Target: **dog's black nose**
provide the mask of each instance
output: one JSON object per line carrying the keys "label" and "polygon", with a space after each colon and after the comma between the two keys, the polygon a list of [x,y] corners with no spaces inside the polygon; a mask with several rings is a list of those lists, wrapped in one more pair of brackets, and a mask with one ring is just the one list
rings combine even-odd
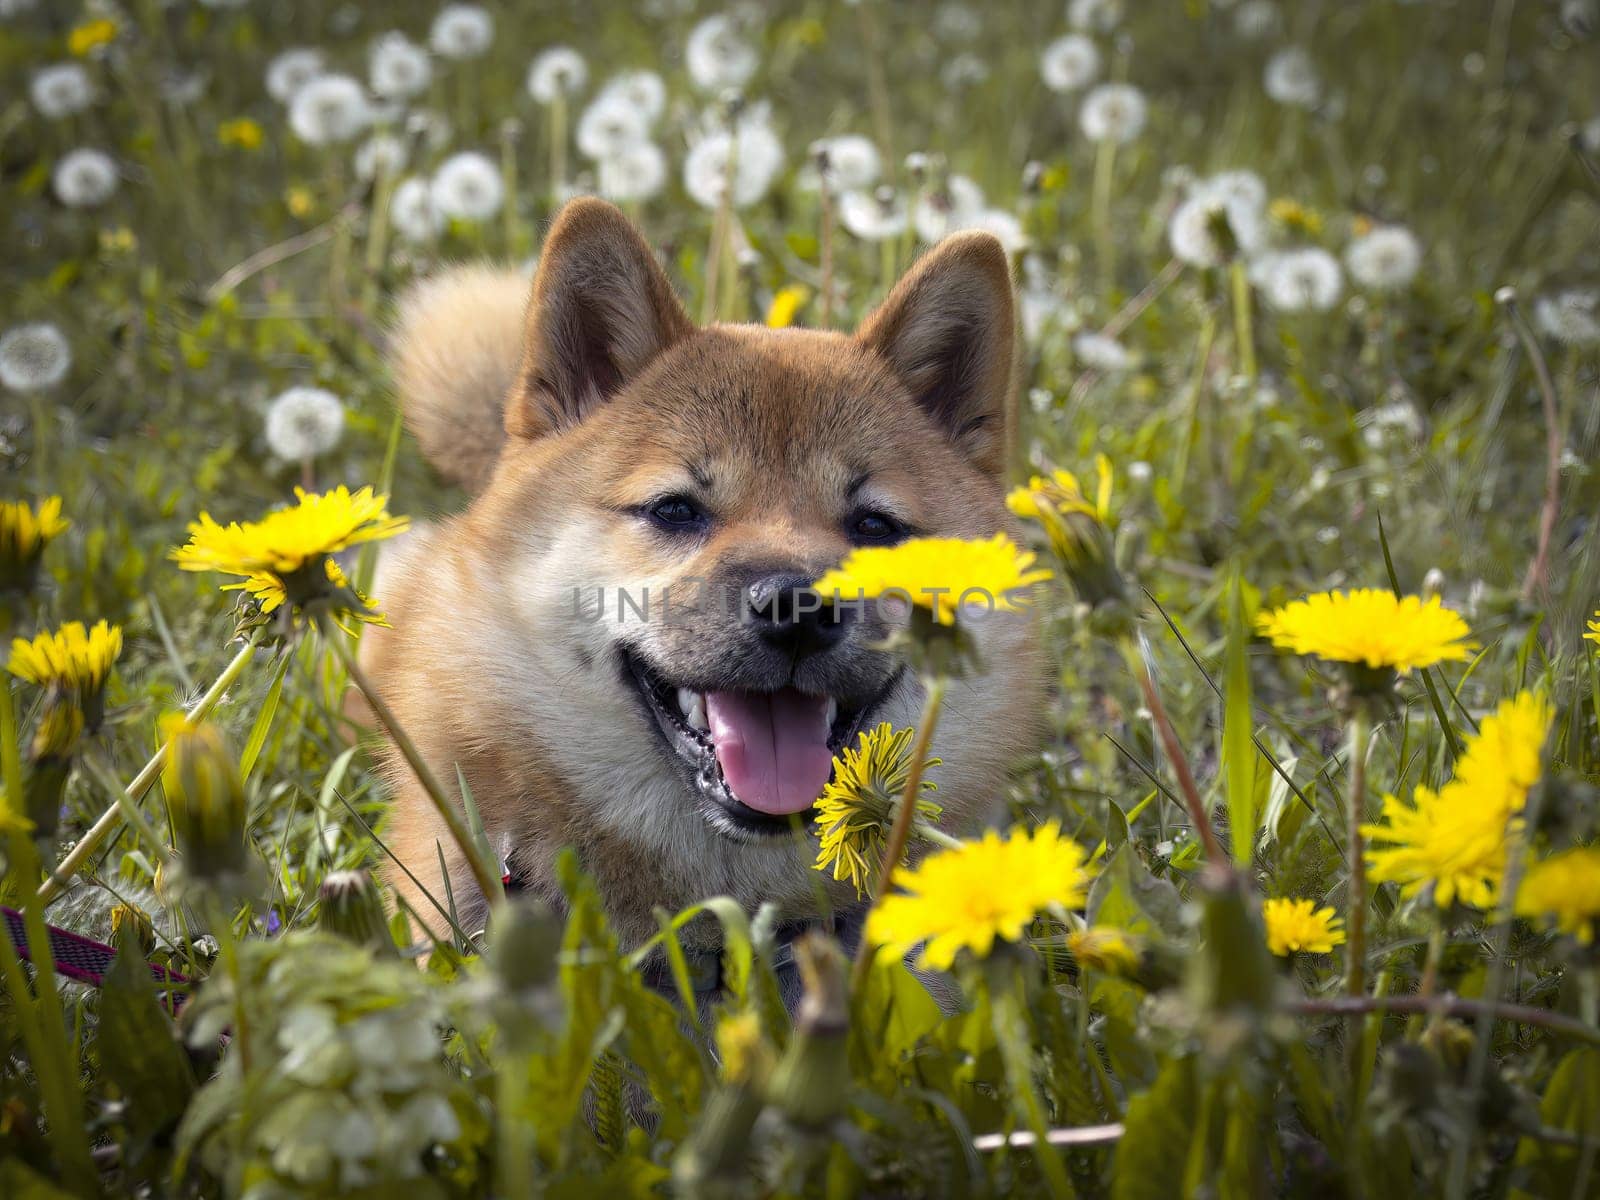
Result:
{"label": "dog's black nose", "polygon": [[788,648],[799,654],[814,653],[838,643],[847,634],[847,619],[851,614],[847,608],[838,608],[811,588],[808,577],[787,573],[763,576],[745,588],[745,616],[768,642]]}

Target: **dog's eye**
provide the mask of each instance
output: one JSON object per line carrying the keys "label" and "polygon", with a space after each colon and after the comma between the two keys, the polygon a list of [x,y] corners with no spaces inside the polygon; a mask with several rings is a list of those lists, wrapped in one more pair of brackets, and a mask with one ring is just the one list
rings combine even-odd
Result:
{"label": "dog's eye", "polygon": [[905,531],[901,523],[892,517],[880,512],[865,512],[854,515],[849,524],[849,534],[853,541],[865,544],[878,544],[896,542],[904,536]]}
{"label": "dog's eye", "polygon": [[706,514],[690,500],[681,496],[667,496],[647,506],[646,514],[650,521],[662,529],[676,532],[693,531],[703,528],[708,520]]}

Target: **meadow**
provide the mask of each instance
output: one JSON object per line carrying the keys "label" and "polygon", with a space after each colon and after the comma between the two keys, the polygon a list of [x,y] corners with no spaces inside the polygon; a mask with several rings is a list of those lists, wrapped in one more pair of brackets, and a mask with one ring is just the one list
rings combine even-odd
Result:
{"label": "meadow", "polygon": [[[1600,481],[1600,7],[1591,0],[1014,0],[438,4],[435,0],[0,0],[0,631],[9,650],[0,694],[1,896],[26,936],[0,937],[0,1195],[639,1196],[1600,1196]],[[806,997],[791,1013],[777,991],[775,919],[709,896],[645,946],[620,945],[580,861],[565,861],[566,918],[508,899],[482,929],[431,942],[383,894],[385,784],[346,703],[355,643],[384,599],[374,566],[386,537],[464,506],[402,428],[384,355],[399,294],[443,264],[485,259],[533,267],[559,205],[586,193],[612,199],[641,227],[696,319],[852,329],[922,249],[964,228],[993,232],[1012,260],[1019,316],[1012,508],[1025,523],[1053,671],[1046,744],[1017,767],[997,833],[947,846],[920,803],[923,739],[880,744],[820,823],[819,868],[852,874],[874,907],[864,956],[814,938],[797,953]],[[330,496],[299,558],[263,565],[198,522],[269,522],[310,508]],[[723,926],[725,993],[713,1012],[697,1009],[676,931],[692,918]],[[118,949],[98,986],[53,974],[47,923]],[[963,668],[929,648],[961,637],[962,617],[926,612],[907,658],[930,683]],[[960,583],[1026,582],[1030,564],[950,557],[925,565]],[[470,851],[490,858],[468,796],[458,818]],[[884,879],[908,830],[924,865]],[[907,964],[949,971],[943,1008]],[[188,981],[158,992],[147,961]]]}

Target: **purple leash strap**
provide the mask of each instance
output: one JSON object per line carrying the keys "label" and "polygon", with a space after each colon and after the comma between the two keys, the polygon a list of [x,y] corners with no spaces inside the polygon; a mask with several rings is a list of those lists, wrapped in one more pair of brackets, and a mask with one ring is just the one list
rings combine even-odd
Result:
{"label": "purple leash strap", "polygon": [[[114,947],[47,924],[49,945],[57,974],[96,988],[100,986],[116,955]],[[0,913],[11,941],[22,959],[33,962],[26,934],[23,913],[0,904]],[[189,984],[188,978],[163,966],[151,962],[149,969],[158,986],[168,988]],[[169,1008],[175,1013],[187,997],[184,992],[174,992],[168,999]]]}

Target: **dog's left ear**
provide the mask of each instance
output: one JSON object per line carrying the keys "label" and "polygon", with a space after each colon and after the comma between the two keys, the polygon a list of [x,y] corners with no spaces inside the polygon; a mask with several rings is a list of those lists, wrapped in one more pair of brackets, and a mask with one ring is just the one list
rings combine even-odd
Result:
{"label": "dog's left ear", "polygon": [[559,213],[545,242],[528,307],[522,365],[506,410],[506,431],[513,437],[535,437],[572,426],[627,384],[666,348],[691,334],[694,328],[647,244],[619,210],[599,199],[584,198],[571,201]]}
{"label": "dog's left ear", "polygon": [[968,232],[948,237],[919,260],[857,332],[857,340],[882,355],[910,390],[920,406],[980,470],[997,477],[1004,473],[1013,348],[1013,299],[1008,259],[999,241],[988,233]]}

